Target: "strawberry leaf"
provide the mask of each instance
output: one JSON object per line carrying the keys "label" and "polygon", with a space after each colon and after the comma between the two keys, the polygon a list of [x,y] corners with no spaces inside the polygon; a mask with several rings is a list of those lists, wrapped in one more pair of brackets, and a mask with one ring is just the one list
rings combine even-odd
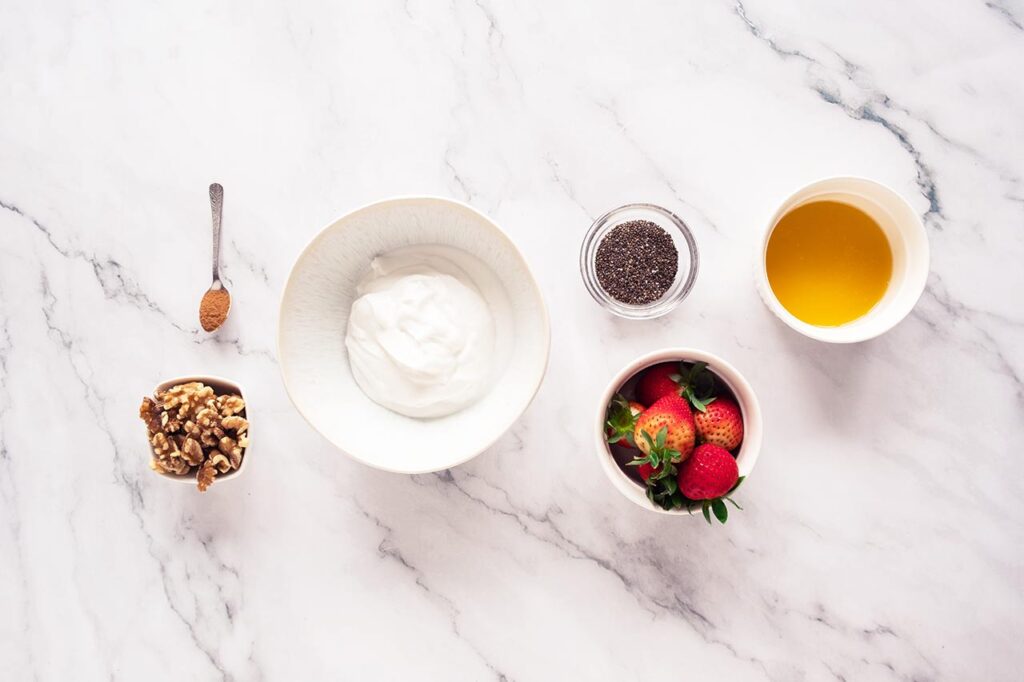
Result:
{"label": "strawberry leaf", "polygon": [[698,412],[706,412],[707,405],[715,401],[716,397],[703,397],[698,396],[691,386],[687,385],[683,390],[683,395]]}
{"label": "strawberry leaf", "polygon": [[711,506],[715,516],[721,524],[725,524],[728,518],[728,508],[720,497],[711,501]]}
{"label": "strawberry leaf", "polygon": [[696,362],[691,365],[681,364],[680,387],[680,394],[686,397],[696,410],[704,413],[707,407],[715,398],[715,379],[714,374],[706,370],[707,364],[703,362]]}
{"label": "strawberry leaf", "polygon": [[[677,450],[666,446],[667,434],[667,427],[663,427],[654,439],[646,430],[641,430],[641,436],[647,442],[648,450],[647,456],[633,460],[638,464],[649,462],[655,469],[663,465],[670,465],[681,460],[681,453]],[[676,473],[675,467],[664,468],[660,473],[656,474],[657,478]]]}
{"label": "strawberry leaf", "polygon": [[646,494],[648,498],[654,505],[667,510],[680,507],[686,502],[686,498],[682,496],[678,489],[677,476],[677,467],[669,460],[663,459],[660,467],[651,473],[646,482]]}
{"label": "strawberry leaf", "polygon": [[657,506],[667,510],[672,508],[672,501],[671,496],[667,495],[664,491],[657,491],[653,488],[648,490],[648,496]]}
{"label": "strawberry leaf", "polygon": [[[702,513],[706,521],[711,525],[713,524],[711,519],[712,515],[722,524],[726,523],[729,513],[727,502],[731,504],[739,510],[743,509],[738,503],[726,495],[721,497],[703,500],[689,500],[683,496],[687,510],[692,514],[699,504]],[[677,495],[682,494],[677,491]]]}
{"label": "strawberry leaf", "polygon": [[653,472],[649,480],[658,481],[665,479],[666,483],[670,480],[675,481],[677,470],[675,466],[668,460],[663,460],[662,466],[657,471]]}
{"label": "strawberry leaf", "polygon": [[740,476],[737,480],[735,484],[727,491],[726,496],[730,495],[737,490],[745,479],[745,476]]}
{"label": "strawberry leaf", "polygon": [[607,430],[606,438],[608,443],[612,444],[619,443],[624,439],[631,444],[635,445],[632,434],[634,430],[637,416],[633,412],[628,400],[620,394],[616,394],[609,404],[607,412],[605,425]]}
{"label": "strawberry leaf", "polygon": [[695,393],[705,398],[712,396],[715,388],[715,377],[713,373],[706,370],[707,366],[706,363],[696,363],[693,369],[688,384],[694,388]]}

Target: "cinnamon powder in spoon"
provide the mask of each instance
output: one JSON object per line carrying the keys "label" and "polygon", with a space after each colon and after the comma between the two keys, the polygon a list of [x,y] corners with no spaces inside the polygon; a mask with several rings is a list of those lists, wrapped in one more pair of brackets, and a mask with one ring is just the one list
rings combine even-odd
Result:
{"label": "cinnamon powder in spoon", "polygon": [[201,301],[199,315],[201,325],[204,330],[208,332],[214,331],[222,325],[226,319],[230,305],[230,295],[226,289],[210,289],[204,295]]}

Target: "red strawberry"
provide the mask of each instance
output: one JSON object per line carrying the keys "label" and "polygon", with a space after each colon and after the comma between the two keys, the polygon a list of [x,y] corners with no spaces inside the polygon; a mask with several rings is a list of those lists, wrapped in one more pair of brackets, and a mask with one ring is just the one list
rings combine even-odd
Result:
{"label": "red strawberry", "polygon": [[690,457],[679,469],[679,488],[683,495],[692,500],[709,500],[721,497],[728,493],[738,480],[738,468],[735,458],[725,449],[715,444],[703,444],[694,449]]}
{"label": "red strawberry", "polygon": [[609,405],[606,415],[605,433],[608,444],[616,444],[626,448],[633,448],[634,429],[637,418],[646,408],[636,401],[627,401],[621,394],[616,394]]}
{"label": "red strawberry", "polygon": [[727,450],[732,450],[739,446],[743,438],[744,431],[742,415],[739,407],[735,401],[726,397],[720,397],[712,402],[708,403],[704,412],[697,412],[694,416],[697,434],[704,442],[719,446]]}
{"label": "red strawberry", "polygon": [[[683,462],[690,454],[694,447],[696,434],[693,415],[687,400],[675,394],[669,394],[657,400],[637,418],[634,434],[635,444],[642,452],[653,460],[652,452],[665,448],[676,453],[680,458],[670,457],[672,462]],[[657,460],[652,463],[657,466]]]}
{"label": "red strawberry", "polygon": [[678,395],[679,387],[677,380],[672,378],[672,376],[678,377],[680,372],[679,362],[667,362],[652,366],[644,371],[637,384],[637,395],[640,401],[647,405],[653,405],[658,399],[670,394]]}
{"label": "red strawberry", "polygon": [[711,511],[721,523],[725,523],[728,517],[728,509],[724,501],[725,499],[740,508],[729,496],[743,480],[739,475],[736,461],[728,451],[715,444],[704,444],[695,448],[690,458],[679,467],[678,478],[678,489],[687,499],[701,503],[701,509],[706,520],[711,524]]}

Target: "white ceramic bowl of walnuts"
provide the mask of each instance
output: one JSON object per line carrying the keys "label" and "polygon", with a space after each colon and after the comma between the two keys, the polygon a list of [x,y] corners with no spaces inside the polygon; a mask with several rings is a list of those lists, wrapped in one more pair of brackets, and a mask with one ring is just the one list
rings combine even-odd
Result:
{"label": "white ceramic bowl of walnuts", "polygon": [[248,405],[242,388],[236,383],[221,377],[206,375],[193,375],[171,379],[156,386],[152,395],[145,398],[140,409],[140,416],[146,425],[151,455],[150,468],[165,480],[196,485],[202,492],[213,483],[238,477],[244,470],[249,458],[249,436]]}

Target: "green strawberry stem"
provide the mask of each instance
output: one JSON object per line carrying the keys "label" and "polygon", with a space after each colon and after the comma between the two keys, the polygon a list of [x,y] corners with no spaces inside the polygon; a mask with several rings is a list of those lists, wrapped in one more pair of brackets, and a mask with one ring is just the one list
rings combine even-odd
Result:
{"label": "green strawberry stem", "polygon": [[616,394],[609,405],[605,424],[608,430],[607,441],[610,445],[624,440],[635,447],[635,442],[633,433],[635,426],[636,419],[628,400],[620,394]]}
{"label": "green strawberry stem", "polygon": [[715,387],[715,379],[713,373],[706,371],[707,363],[697,361],[687,368],[686,363],[680,362],[680,373],[670,375],[670,378],[679,384],[680,395],[686,398],[694,408],[702,413],[706,411],[708,405],[718,397],[713,395]]}
{"label": "green strawberry stem", "polygon": [[677,481],[678,470],[676,466],[682,459],[681,452],[666,446],[668,428],[663,426],[653,439],[647,431],[641,431],[641,436],[648,447],[648,453],[627,463],[632,466],[648,464],[652,467],[652,471],[646,481],[646,493],[649,500],[655,505],[665,509],[672,509],[682,504]]}
{"label": "green strawberry stem", "polygon": [[638,466],[642,464],[649,463],[654,470],[650,479],[660,479],[677,472],[673,465],[681,461],[682,457],[679,451],[666,446],[668,428],[664,426],[653,439],[647,431],[641,431],[641,435],[648,447],[648,453],[642,457],[638,457],[629,462],[629,465]]}
{"label": "green strawberry stem", "polygon": [[713,526],[712,515],[723,525],[728,519],[727,501],[740,510],[744,509],[730,497],[740,486],[746,477],[741,476],[724,496],[707,500],[692,500],[684,496],[678,488],[677,476],[678,470],[676,466],[682,459],[680,451],[666,447],[667,427],[663,427],[653,438],[645,431],[641,431],[641,436],[649,447],[649,452],[628,462],[627,466],[638,466],[642,464],[650,464],[653,470],[646,482],[646,495],[653,504],[665,510],[680,509],[685,508],[691,515],[698,505],[708,524]]}
{"label": "green strawberry stem", "polygon": [[[736,482],[725,495],[713,499],[701,501],[701,510],[709,525],[713,525],[711,519],[711,514],[723,525],[728,519],[728,506],[724,503],[727,501],[740,510],[744,509],[731,498],[732,493],[739,488],[745,477],[739,477]],[[688,510],[692,513],[692,507]]]}
{"label": "green strawberry stem", "polygon": [[678,489],[677,475],[678,471],[676,466],[682,459],[682,454],[677,450],[666,446],[668,428],[663,426],[653,439],[647,431],[641,431],[641,436],[647,444],[649,452],[645,456],[636,458],[627,464],[637,466],[647,463],[652,466],[653,470],[646,483],[646,494],[651,503],[666,510],[682,508],[688,501]]}

